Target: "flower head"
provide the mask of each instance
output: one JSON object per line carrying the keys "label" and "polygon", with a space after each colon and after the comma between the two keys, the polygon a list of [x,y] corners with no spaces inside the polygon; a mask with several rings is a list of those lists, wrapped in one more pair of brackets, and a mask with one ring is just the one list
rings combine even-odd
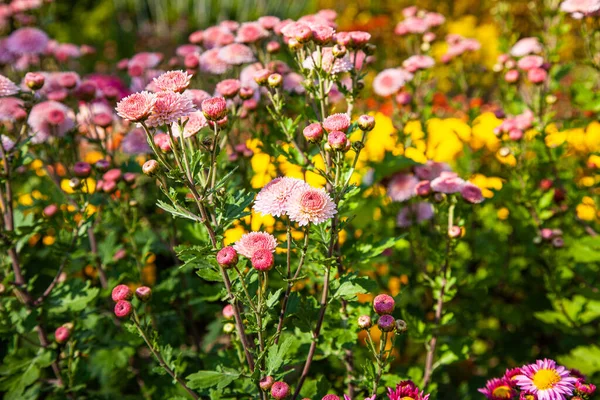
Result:
{"label": "flower head", "polygon": [[388,185],[387,190],[387,194],[393,201],[402,202],[406,201],[411,198],[415,196],[415,189],[419,181],[414,175],[410,174],[403,173],[399,173],[394,175]]}
{"label": "flower head", "polygon": [[488,381],[485,387],[477,390],[486,396],[490,400],[502,400],[513,399],[517,394],[510,381],[504,378],[499,379],[495,378]]}
{"label": "flower head", "polygon": [[423,70],[428,69],[434,66],[435,62],[433,58],[429,56],[423,55],[414,55],[405,60],[402,65],[408,72],[413,73],[419,70]]}
{"label": "flower head", "polygon": [[290,197],[295,191],[302,190],[310,186],[300,179],[285,177],[280,177],[273,180],[263,187],[257,195],[254,206],[254,210],[263,214],[264,215],[272,215],[277,217],[287,214],[288,204]]}
{"label": "flower head", "polygon": [[373,307],[376,313],[380,315],[386,314],[390,314],[394,311],[395,303],[394,298],[386,294],[381,294],[376,296],[373,302]]}
{"label": "flower head", "polygon": [[431,187],[433,191],[449,194],[453,193],[460,192],[465,184],[464,180],[458,177],[456,173],[446,171],[442,171],[440,176],[436,178],[431,181]]}
{"label": "flower head", "polygon": [[271,389],[271,395],[274,399],[279,400],[286,398],[289,395],[290,389],[288,384],[282,381],[279,381],[272,384]]}
{"label": "flower head", "polygon": [[527,37],[522,39],[521,39],[514,44],[510,51],[510,54],[515,57],[521,57],[530,54],[537,54],[542,52],[543,48],[538,38],[534,37]]}
{"label": "flower head", "polygon": [[339,113],[328,116],[323,122],[323,127],[328,133],[334,131],[339,131],[346,132],[350,126],[350,117],[345,113]]}
{"label": "flower head", "polygon": [[55,331],[55,339],[58,344],[66,342],[69,338],[70,334],[70,330],[66,327],[64,326],[60,326],[62,327],[58,327]]}
{"label": "flower head", "polygon": [[251,232],[243,235],[232,247],[240,254],[251,259],[257,250],[266,250],[272,252],[274,252],[277,246],[277,241],[271,234],[264,232]]}
{"label": "flower head", "polygon": [[13,95],[18,93],[19,91],[19,87],[13,82],[8,78],[2,75],[0,75],[0,97],[12,96]]}
{"label": "flower head", "polygon": [[206,72],[211,74],[220,75],[230,70],[230,64],[225,60],[232,59],[236,59],[237,55],[229,50],[226,50],[223,54],[224,58],[220,58],[220,51],[224,49],[215,48],[206,51],[200,55],[200,67],[201,71]]}
{"label": "flower head", "polygon": [[218,50],[218,58],[222,61],[229,65],[240,65],[250,63],[255,61],[255,57],[253,52],[251,48],[243,44],[239,43],[232,43]]}
{"label": "flower head", "polygon": [[537,360],[535,364],[526,365],[521,368],[522,374],[515,378],[516,382],[521,390],[528,391],[537,396],[539,400],[566,400],[568,396],[572,396],[577,378],[571,376],[569,372],[565,367],[556,365],[555,361],[547,359],[543,360]]}
{"label": "flower head", "polygon": [[6,40],[6,48],[12,53],[20,55],[34,55],[41,54],[45,51],[49,41],[49,39],[46,33],[36,28],[26,27],[15,30]]}
{"label": "flower head", "polygon": [[308,223],[319,224],[328,220],[334,216],[337,212],[335,204],[328,193],[324,189],[320,189],[309,187],[302,187],[295,190],[290,197],[287,209],[288,215],[291,221],[297,222],[301,226],[307,225]]}
{"label": "flower head", "polygon": [[249,22],[241,24],[236,33],[236,42],[243,43],[254,43],[263,38],[268,37],[269,33],[259,22]]}
{"label": "flower head", "polygon": [[412,381],[408,380],[407,381],[403,381],[397,384],[396,389],[388,388],[388,396],[389,400],[428,400],[430,396],[429,394],[425,395],[422,391],[420,393],[418,388]]}
{"label": "flower head", "polygon": [[253,267],[257,270],[262,271],[267,271],[271,269],[274,263],[274,256],[272,252],[266,249],[257,249],[251,258],[251,263]]}
{"label": "flower head", "polygon": [[189,115],[196,110],[192,101],[189,97],[180,93],[163,91],[156,93],[156,101],[152,112],[147,121],[148,126],[155,127],[175,123],[180,119]]}
{"label": "flower head", "polygon": [[54,136],[62,137],[69,131],[75,127],[74,115],[72,110],[63,104],[55,101],[46,101],[37,104],[33,107],[29,115],[28,122],[34,135],[32,138],[32,143],[41,143],[46,141],[49,137]]}
{"label": "flower head", "polygon": [[130,302],[125,300],[119,300],[116,304],[114,308],[114,312],[117,317],[120,318],[125,318],[129,316],[132,311],[132,306]]}
{"label": "flower head", "polygon": [[230,246],[226,246],[217,253],[216,257],[218,264],[224,268],[228,268],[233,266],[237,264],[238,260],[238,255],[235,249]]}
{"label": "flower head", "polygon": [[178,70],[166,72],[153,79],[154,84],[156,88],[161,91],[171,91],[181,93],[186,90],[190,83],[192,76],[186,72]]}
{"label": "flower head", "polygon": [[475,185],[470,182],[466,182],[463,186],[461,190],[461,195],[467,202],[476,204],[480,203],[484,200],[481,189]]}
{"label": "flower head", "polygon": [[402,68],[390,68],[382,71],[377,75],[373,81],[373,91],[379,96],[386,97],[398,92],[408,82],[412,80],[413,74]]}
{"label": "flower head", "polygon": [[204,115],[201,111],[194,111],[188,115],[187,120],[182,130],[179,124],[172,124],[174,138],[175,137],[180,137],[183,130],[183,136],[186,138],[196,135],[199,131],[208,125],[208,121]]}
{"label": "flower head", "polygon": [[144,91],[132,94],[124,98],[117,104],[116,109],[118,115],[123,118],[133,122],[140,122],[149,117],[152,112],[157,99],[156,95],[147,91]]}

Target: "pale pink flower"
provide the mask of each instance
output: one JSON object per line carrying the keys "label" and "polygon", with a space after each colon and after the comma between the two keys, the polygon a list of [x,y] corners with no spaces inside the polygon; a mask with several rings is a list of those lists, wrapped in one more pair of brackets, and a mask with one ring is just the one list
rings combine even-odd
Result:
{"label": "pale pink flower", "polygon": [[325,189],[321,188],[304,187],[300,190],[294,190],[288,202],[287,212],[291,221],[297,222],[301,227],[310,223],[317,224],[323,223],[333,217],[337,212],[335,204]]}
{"label": "pale pink flower", "polygon": [[0,142],[4,150],[4,151],[9,152],[14,148],[15,144],[15,142],[9,137],[5,135],[0,135]]}
{"label": "pale pink flower", "polygon": [[514,57],[522,57],[526,55],[533,54],[537,54],[542,52],[543,48],[538,38],[534,37],[527,37],[520,40],[514,44],[509,53]]}
{"label": "pale pink flower", "polygon": [[304,86],[303,87],[304,77],[296,72],[292,72],[285,75],[283,79],[283,89],[287,92],[298,94],[304,94],[306,90]]}
{"label": "pale pink flower", "polygon": [[418,8],[415,6],[410,6],[403,9],[402,12],[403,17],[406,18],[411,17],[416,15],[418,11]]}
{"label": "pale pink flower", "polygon": [[263,16],[258,18],[258,21],[264,29],[273,30],[276,25],[280,23],[280,19],[278,17],[274,16]]}
{"label": "pale pink flower", "polygon": [[203,33],[203,44],[205,48],[210,49],[225,46],[234,42],[235,37],[230,30],[225,27],[221,26],[214,26],[206,29]]}
{"label": "pale pink flower", "polygon": [[249,232],[251,233],[244,234],[232,247],[240,254],[248,258],[251,258],[257,250],[266,250],[270,252],[274,252],[277,246],[277,241],[271,234],[264,232]]}
{"label": "pale pink flower", "polygon": [[156,101],[152,112],[147,121],[148,126],[154,127],[166,124],[171,124],[182,118],[187,116],[196,110],[193,103],[190,98],[180,93],[172,92],[158,92],[156,95]]}
{"label": "pale pink flower", "polygon": [[233,43],[222,48],[218,51],[218,55],[219,59],[229,65],[240,65],[254,62],[255,58],[254,54],[251,48],[243,44],[237,43]]}
{"label": "pale pink flower", "polygon": [[201,105],[204,100],[211,98],[210,94],[203,90],[197,89],[189,89],[184,92],[184,95],[189,96],[192,101],[197,109],[201,109]]}
{"label": "pale pink flower", "polygon": [[328,133],[334,131],[339,131],[346,132],[350,126],[350,117],[345,113],[339,113],[328,116],[323,122],[322,126]]}
{"label": "pale pink flower", "polygon": [[287,214],[287,208],[290,197],[294,191],[301,191],[310,186],[302,180],[288,177],[280,177],[273,180],[263,187],[256,197],[254,205],[254,210],[264,215],[271,215],[277,217]]}
{"label": "pale pink flower", "polygon": [[432,57],[424,55],[413,55],[403,62],[403,67],[409,72],[413,73],[419,70],[429,69],[435,65],[435,61]]}
{"label": "pale pink flower", "polygon": [[71,59],[80,58],[81,54],[80,48],[76,45],[69,43],[62,43],[64,44],[59,44],[52,50],[52,54],[53,54],[57,61],[64,63]]}
{"label": "pale pink flower", "polygon": [[432,218],[434,214],[433,206],[427,202],[419,202],[417,203],[408,205],[402,208],[399,212],[397,216],[397,226],[404,228],[411,226],[415,223],[419,224]]}
{"label": "pale pink flower", "polygon": [[548,359],[537,360],[535,364],[532,364],[521,367],[521,374],[514,377],[514,380],[522,391],[527,391],[537,396],[537,400],[565,400],[573,394],[574,387],[578,379],[570,375],[569,370],[562,366],[556,365],[555,361]]}
{"label": "pale pink flower", "polygon": [[521,70],[528,71],[535,68],[540,68],[544,64],[544,60],[542,57],[535,55],[528,55],[518,60],[517,65]]}
{"label": "pale pink flower", "polygon": [[221,97],[213,97],[202,102],[202,111],[206,117],[212,121],[216,121],[220,120],[226,116],[227,112],[227,103],[225,99]]}
{"label": "pale pink flower", "polygon": [[459,192],[461,191],[465,183],[465,181],[459,177],[456,173],[452,172],[444,171],[436,178],[431,181],[431,187],[433,191],[438,192],[449,194]]}
{"label": "pale pink flower", "polygon": [[329,21],[334,21],[337,17],[337,13],[335,10],[331,9],[322,9],[317,12],[318,16],[325,19]]}
{"label": "pale pink flower", "polygon": [[378,96],[386,97],[398,92],[403,86],[413,78],[413,74],[402,68],[390,68],[382,71],[377,75],[373,81],[373,90]]}
{"label": "pale pink flower", "polygon": [[149,154],[152,152],[150,147],[147,141],[146,135],[142,128],[137,128],[132,130],[125,136],[121,142],[121,151],[126,154],[132,155],[143,154]]}
{"label": "pale pink flower", "polygon": [[542,68],[533,68],[527,72],[527,79],[531,82],[535,84],[539,84],[544,82],[547,78],[548,74],[546,70]]}
{"label": "pale pink flower", "polygon": [[232,33],[238,30],[240,26],[240,23],[236,21],[232,20],[224,20],[219,23],[219,26],[224,28]]}
{"label": "pale pink flower", "polygon": [[34,55],[41,54],[45,51],[49,41],[49,39],[46,33],[36,28],[26,27],[15,30],[7,39],[6,44],[7,49],[12,53],[19,55]]}
{"label": "pale pink flower", "polygon": [[390,181],[387,188],[387,194],[393,201],[402,202],[406,201],[415,196],[415,189],[419,181],[414,175],[410,174],[403,173],[399,173],[394,175]]}
{"label": "pale pink flower", "polygon": [[0,75],[0,97],[4,97],[11,96],[18,93],[20,91],[18,86],[8,78],[2,75]]}
{"label": "pale pink flower", "polygon": [[31,128],[33,143],[40,143],[44,142],[50,137],[54,136],[61,137],[71,130],[75,127],[74,114],[70,108],[61,103],[54,101],[46,101],[37,104],[32,108],[28,119],[28,123]]}
{"label": "pale pink flower", "polygon": [[242,24],[237,31],[235,41],[241,43],[254,43],[264,38],[268,37],[269,33],[259,22],[248,22]]}
{"label": "pale pink flower", "polygon": [[325,44],[331,41],[333,38],[335,31],[331,26],[323,24],[317,24],[310,26],[312,33],[312,37],[314,41],[320,44]]}
{"label": "pale pink flower", "polygon": [[153,79],[156,89],[163,91],[171,91],[181,93],[186,90],[190,83],[192,76],[186,72],[179,70],[172,71],[168,71]]}
{"label": "pale pink flower", "polygon": [[24,103],[21,99],[14,97],[0,97],[0,121],[12,121],[21,120],[27,117],[27,113],[24,107]]}
{"label": "pale pink flower", "polygon": [[184,58],[189,55],[192,54],[200,53],[201,49],[201,47],[194,44],[183,44],[185,45],[180,45],[176,50],[177,57],[178,56]]}
{"label": "pale pink flower", "polygon": [[484,200],[481,189],[477,186],[470,182],[466,182],[461,190],[461,195],[467,202],[476,204],[480,203]]}
{"label": "pale pink flower", "polygon": [[163,57],[162,53],[154,52],[142,52],[134,55],[129,61],[129,66],[136,65],[140,67],[144,70],[154,68],[162,61]]}
{"label": "pale pink flower", "polygon": [[[200,111],[194,111],[188,115],[187,120],[183,129],[183,134],[185,138],[191,137],[199,132],[203,128],[208,126],[208,122],[204,114]],[[182,130],[180,124],[172,124],[173,132],[173,137],[180,137]]]}
{"label": "pale pink flower", "polygon": [[535,117],[532,111],[528,109],[522,113],[516,116],[515,116],[513,120],[516,128],[522,130],[526,130],[532,127]]}
{"label": "pale pink flower", "polygon": [[445,17],[441,14],[433,12],[427,12],[424,17],[424,19],[428,27],[434,27],[442,25],[445,21]]}
{"label": "pale pink flower", "polygon": [[219,75],[224,73],[230,70],[230,65],[224,61],[219,57],[220,48],[213,48],[202,53],[200,57],[200,67],[201,71],[210,73],[211,74]]}
{"label": "pale pink flower", "polygon": [[[408,33],[421,34],[425,32],[429,29],[429,25],[425,19],[414,16],[415,17],[410,17],[401,22],[402,26],[405,28]],[[401,31],[401,29],[398,30]]]}
{"label": "pale pink flower", "polygon": [[147,91],[144,91],[132,94],[124,98],[119,102],[117,103],[116,110],[118,115],[123,118],[133,122],[139,122],[144,120],[149,117],[152,112],[157,99],[156,95]]}
{"label": "pale pink flower", "polygon": [[600,0],[564,0],[560,6],[560,10],[564,12],[571,13],[574,18],[579,19],[584,16],[593,14],[600,11]]}
{"label": "pale pink flower", "polygon": [[308,39],[312,35],[312,31],[308,25],[304,23],[298,22],[292,22],[287,24],[281,28],[281,33],[284,37],[288,38],[292,38],[300,40],[301,39]]}
{"label": "pale pink flower", "polygon": [[227,79],[217,83],[215,90],[216,89],[217,94],[226,98],[231,98],[236,96],[239,91],[241,87],[241,82],[236,79]]}

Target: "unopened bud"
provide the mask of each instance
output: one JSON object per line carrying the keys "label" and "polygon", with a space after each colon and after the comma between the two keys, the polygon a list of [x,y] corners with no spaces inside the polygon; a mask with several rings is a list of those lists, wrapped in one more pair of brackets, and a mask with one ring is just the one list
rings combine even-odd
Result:
{"label": "unopened bud", "polygon": [[159,163],[156,160],[152,159],[147,161],[143,164],[142,169],[143,173],[149,176],[154,176],[159,171],[160,167]]}
{"label": "unopened bud", "polygon": [[273,88],[275,88],[279,87],[282,83],[283,79],[281,75],[276,73],[272,74],[268,77],[268,85]]}

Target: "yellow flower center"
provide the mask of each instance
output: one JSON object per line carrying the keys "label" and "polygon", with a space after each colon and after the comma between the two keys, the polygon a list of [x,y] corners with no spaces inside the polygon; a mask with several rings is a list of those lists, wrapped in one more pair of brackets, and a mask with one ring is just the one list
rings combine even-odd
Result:
{"label": "yellow flower center", "polygon": [[403,397],[399,400],[416,400],[412,397],[406,396],[404,397]]}
{"label": "yellow flower center", "polygon": [[538,390],[545,390],[553,388],[561,379],[560,375],[554,370],[548,369],[540,369],[533,377],[533,383]]}
{"label": "yellow flower center", "polygon": [[512,392],[510,387],[505,385],[503,386],[499,386],[493,390],[492,395],[498,398],[504,398],[508,399],[512,398]]}

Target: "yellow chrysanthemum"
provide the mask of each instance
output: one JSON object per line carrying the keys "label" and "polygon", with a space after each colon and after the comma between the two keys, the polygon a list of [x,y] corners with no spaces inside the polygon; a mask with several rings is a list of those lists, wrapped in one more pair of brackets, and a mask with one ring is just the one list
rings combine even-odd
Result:
{"label": "yellow chrysanthemum", "polygon": [[477,117],[473,122],[471,139],[469,144],[474,150],[478,150],[484,147],[491,152],[497,151],[501,147],[501,142],[495,134],[494,129],[498,127],[502,122],[501,120],[497,118],[492,112],[486,112]]}

